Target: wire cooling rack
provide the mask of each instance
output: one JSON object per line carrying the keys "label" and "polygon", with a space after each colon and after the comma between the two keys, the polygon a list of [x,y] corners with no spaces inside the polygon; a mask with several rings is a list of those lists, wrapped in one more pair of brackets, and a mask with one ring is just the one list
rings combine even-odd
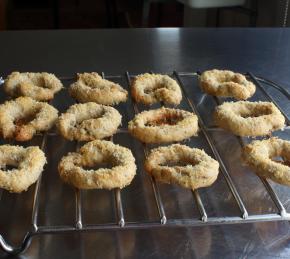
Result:
{"label": "wire cooling rack", "polygon": [[[174,71],[171,75],[178,82],[182,90],[183,96],[183,101],[189,109],[198,116],[200,132],[198,137],[203,138],[209,147],[212,155],[220,164],[220,177],[224,178],[228,190],[232,195],[234,201],[238,207],[239,212],[237,215],[215,216],[209,216],[199,189],[192,192],[194,202],[199,214],[197,217],[187,218],[170,218],[166,212],[159,185],[154,178],[148,175],[151,184],[154,197],[155,205],[157,207],[159,218],[158,220],[127,221],[124,211],[124,204],[126,204],[126,199],[122,198],[122,191],[118,189],[113,190],[114,194],[114,203],[116,218],[114,222],[99,224],[88,224],[84,222],[82,210],[83,206],[82,197],[83,190],[75,189],[75,213],[74,224],[70,225],[47,225],[39,223],[39,215],[40,193],[42,182],[42,176],[40,176],[35,186],[31,217],[31,227],[27,231],[21,243],[17,246],[12,245],[0,234],[0,244],[2,249],[9,253],[15,254],[23,252],[29,245],[33,236],[43,234],[51,234],[77,232],[114,230],[141,229],[161,227],[188,227],[227,224],[269,221],[290,221],[290,216],[272,185],[267,179],[259,178],[271,198],[277,209],[276,213],[251,214],[248,209],[232,177],[233,172],[228,168],[226,160],[218,147],[216,141],[213,137],[213,133],[223,131],[223,130],[213,125],[208,125],[207,120],[201,111],[200,106],[206,111],[205,97],[211,98],[216,106],[220,104],[226,99],[212,97],[202,94],[198,97],[198,100],[194,98],[196,92],[200,91],[197,85],[190,87],[185,87],[187,79],[197,80],[199,72],[178,72]],[[253,81],[265,100],[272,102],[279,108],[286,119],[286,130],[288,130],[289,120],[285,110],[286,107],[281,108],[279,102],[271,96],[267,87],[277,90],[288,102],[290,99],[290,94],[281,86],[271,81],[261,77],[256,76],[251,73],[246,73],[246,76]],[[134,76],[127,72],[122,75],[111,75],[106,76],[102,73],[103,78],[111,80],[124,80],[129,91],[131,80]],[[42,134],[41,149],[45,150],[48,136],[56,136],[56,132],[51,132]],[[134,114],[140,113],[140,107],[131,99],[128,109],[132,109]],[[150,147],[142,143],[143,150],[137,152],[141,153],[146,157]],[[242,146],[250,140],[236,136],[238,142]],[[121,128],[117,134],[128,134],[127,128]],[[72,77],[59,77],[63,82],[72,80]],[[0,197],[2,194],[2,190],[0,190]],[[0,84],[4,82],[0,80]],[[263,203],[263,199],[259,202]],[[143,170],[139,168],[138,171]]]}

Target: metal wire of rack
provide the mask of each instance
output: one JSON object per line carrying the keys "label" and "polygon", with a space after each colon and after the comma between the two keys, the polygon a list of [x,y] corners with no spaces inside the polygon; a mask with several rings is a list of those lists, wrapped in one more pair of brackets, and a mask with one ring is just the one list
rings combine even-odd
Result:
{"label": "metal wire of rack", "polygon": [[[82,190],[75,189],[75,225],[65,225],[47,226],[38,224],[38,217],[40,197],[40,193],[42,177],[40,176],[35,186],[31,220],[31,227],[24,237],[20,245],[16,246],[10,245],[0,233],[0,245],[3,250],[11,254],[17,254],[22,252],[29,246],[33,236],[43,234],[48,234],[67,233],[74,232],[119,230],[134,229],[141,229],[161,227],[187,227],[213,225],[241,223],[259,222],[266,221],[290,221],[290,214],[286,210],[278,196],[267,179],[260,178],[268,193],[278,210],[278,213],[262,214],[249,215],[248,211],[234,182],[210,134],[211,131],[221,130],[215,127],[207,127],[202,117],[197,108],[197,104],[188,97],[183,81],[180,77],[194,76],[198,77],[198,72],[180,72],[174,71],[172,75],[178,82],[182,90],[183,96],[191,109],[198,117],[200,129],[206,140],[215,158],[219,162],[221,172],[231,193],[240,211],[240,215],[236,216],[214,217],[209,217],[206,210],[203,202],[198,190],[193,191],[193,197],[199,212],[200,218],[182,219],[169,219],[166,214],[158,186],[154,178],[150,176],[155,201],[159,214],[159,221],[148,221],[126,222],[123,207],[121,189],[114,189],[115,205],[115,210],[117,217],[116,222],[104,224],[84,224],[82,213]],[[279,109],[278,103],[268,93],[260,83],[263,82],[279,91],[289,100],[290,95],[284,88],[277,84],[261,77],[256,76],[251,73],[246,74],[252,80],[265,96],[270,101],[274,103]],[[126,72],[125,75],[107,76],[102,72],[103,78],[111,79],[125,77],[128,88],[130,88],[131,80],[134,76]],[[41,149],[44,150],[47,140],[47,136],[55,133],[44,133],[42,138]],[[132,106],[135,114],[139,113],[138,107],[132,99]],[[284,111],[280,109],[286,120],[287,127],[290,126],[290,121]],[[144,151],[145,157],[148,152],[147,146],[143,143]],[[244,145],[244,140],[238,136],[239,144]],[[221,103],[220,98],[214,98],[217,105]],[[70,80],[73,78],[67,77],[59,77],[63,80]],[[127,129],[120,129],[119,132],[127,133]],[[0,77],[0,85],[4,82]],[[0,197],[3,191],[0,190]]]}

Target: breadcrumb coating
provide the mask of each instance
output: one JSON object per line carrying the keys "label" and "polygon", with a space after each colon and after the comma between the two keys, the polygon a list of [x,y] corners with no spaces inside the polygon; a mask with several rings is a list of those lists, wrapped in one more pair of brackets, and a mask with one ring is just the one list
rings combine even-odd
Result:
{"label": "breadcrumb coating", "polygon": [[60,133],[67,139],[71,140],[86,141],[90,141],[96,139],[102,139],[113,135],[117,131],[118,127],[121,123],[122,117],[118,111],[112,107],[89,102],[90,103],[78,104],[72,105],[68,110],[59,117],[57,124]]}
{"label": "breadcrumb coating", "polygon": [[[285,140],[280,139],[276,137],[273,137],[268,139],[259,141],[254,141],[243,148],[242,157],[246,164],[250,166],[258,175],[264,178],[268,178],[276,182],[281,184],[290,186],[290,142]],[[273,160],[277,157],[281,157],[284,161],[277,161]]]}
{"label": "breadcrumb coating", "polygon": [[28,73],[12,72],[7,78],[4,83],[4,89],[6,93],[13,97],[27,96],[39,101],[48,101],[53,99],[55,93],[61,90],[63,86],[60,80],[53,74],[48,73],[44,72],[40,73],[32,73],[26,72]]}
{"label": "breadcrumb coating", "polygon": [[[0,148],[0,187],[7,190],[11,192],[19,193],[27,190],[29,186],[36,182],[40,175],[46,162],[46,158],[44,152],[40,148],[35,146],[31,146],[26,148],[19,146],[6,145],[2,145]],[[8,170],[5,169],[7,165],[16,167],[16,168]]]}
{"label": "breadcrumb coating", "polygon": [[285,119],[279,110],[273,103],[269,102],[259,102],[240,101],[236,102],[226,102],[221,105],[216,107],[214,114],[214,119],[218,126],[225,129],[230,131],[234,134],[240,136],[261,136],[268,135],[272,132],[279,129],[283,128],[285,123]]}
{"label": "breadcrumb coating", "polygon": [[149,105],[159,102],[163,102],[167,104],[177,105],[181,102],[182,98],[182,93],[180,88],[176,81],[170,77],[166,75],[144,73],[146,74],[139,75],[135,78],[133,82],[131,91],[132,95],[136,102],[140,102],[144,104]]}
{"label": "breadcrumb coating", "polygon": [[102,78],[98,73],[93,72],[91,73],[81,73],[77,74],[77,81],[69,87],[69,92],[72,97],[78,101],[83,103],[90,102],[94,102],[99,104],[108,105],[115,105],[121,102],[126,102],[128,94],[129,93],[118,84]]}
{"label": "breadcrumb coating", "polygon": [[227,70],[219,70],[215,69],[213,70],[209,70],[202,73],[199,79],[199,83],[203,91],[211,95],[217,96],[228,97],[233,97],[239,100],[245,100],[251,97],[255,93],[256,89],[255,85],[251,81],[247,80],[245,76],[239,73],[235,73],[231,71]]}
{"label": "breadcrumb coating", "polygon": [[147,172],[155,177],[156,180],[166,183],[179,185],[185,188],[189,188],[195,190],[202,187],[206,187],[212,185],[217,178],[219,171],[219,163],[208,155],[202,150],[195,148],[191,148],[187,146],[178,144],[174,144],[166,147],[159,147],[152,150],[146,159],[144,165]]}
{"label": "breadcrumb coating", "polygon": [[[109,141],[99,140],[95,140],[86,144],[80,148],[79,152],[70,153],[61,159],[58,168],[60,176],[63,181],[81,189],[105,189],[122,188],[130,184],[136,173],[136,168],[135,159],[129,149],[115,144]],[[104,163],[111,165],[111,168],[101,168],[94,170],[93,167],[99,164],[103,164]],[[90,167],[93,169],[84,169],[84,167]]]}
{"label": "breadcrumb coating", "polygon": [[3,138],[13,138],[18,141],[25,141],[29,140],[38,132],[47,131],[53,126],[56,121],[58,117],[58,111],[52,106],[44,102],[39,102],[29,97],[18,97],[17,99],[8,101],[0,105],[0,133]]}
{"label": "breadcrumb coating", "polygon": [[193,113],[184,110],[167,108],[162,107],[162,108],[142,112],[136,115],[134,119],[129,122],[128,129],[131,134],[138,139],[145,143],[165,143],[184,140],[192,136],[197,135],[198,129],[198,120],[197,116]]}

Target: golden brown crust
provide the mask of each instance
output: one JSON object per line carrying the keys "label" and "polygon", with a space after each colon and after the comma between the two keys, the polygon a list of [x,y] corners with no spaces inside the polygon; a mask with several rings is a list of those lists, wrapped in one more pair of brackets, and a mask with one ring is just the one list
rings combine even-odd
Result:
{"label": "golden brown crust", "polygon": [[230,131],[236,135],[241,136],[260,136],[267,135],[276,130],[283,128],[285,122],[285,118],[274,104],[270,102],[257,102],[239,101],[237,102],[226,102],[216,108],[214,115],[214,119],[218,126],[225,129]]}
{"label": "golden brown crust", "polygon": [[57,126],[60,132],[65,138],[70,140],[89,141],[96,139],[100,139],[105,138],[111,136],[116,132],[118,127],[121,123],[121,119],[122,117],[118,111],[112,107],[89,102],[90,103],[72,105],[68,110],[59,117],[57,124]]}
{"label": "golden brown crust", "polygon": [[[20,146],[2,145],[0,148],[0,187],[7,190],[11,192],[19,193],[28,189],[29,186],[36,182],[43,169],[43,167],[46,162],[45,154],[38,148],[40,147],[32,146],[25,148]],[[18,168],[8,170],[4,170],[7,165],[14,166]]]}
{"label": "golden brown crust", "polygon": [[154,110],[145,111],[141,113],[137,114],[133,120],[129,122],[128,129],[132,135],[140,140],[145,143],[164,143],[183,140],[197,134],[198,130],[198,120],[196,115],[190,112],[182,110],[166,108],[162,107],[162,108]]}
{"label": "golden brown crust", "polygon": [[183,187],[192,189],[193,190],[203,187],[211,186],[217,178],[219,171],[219,163],[206,154],[204,151],[196,148],[191,148],[187,146],[178,144],[175,144],[170,146],[153,149],[147,158],[146,158],[144,166],[146,171],[154,176],[156,180],[166,183],[173,184],[177,184]]}
{"label": "golden brown crust", "polygon": [[[269,178],[274,181],[278,183],[290,186],[290,168],[289,164],[290,160],[290,142],[285,140],[274,137],[271,138],[266,140],[258,141],[254,141],[243,148],[242,157],[246,164],[250,166],[258,175],[264,178]],[[285,163],[278,162],[273,160],[276,157],[282,157]]]}
{"label": "golden brown crust", "polygon": [[84,103],[87,102],[95,102],[99,104],[108,105],[115,105],[121,102],[125,102],[127,99],[128,92],[124,89],[118,84],[102,78],[98,73],[93,72],[91,73],[82,73],[77,74],[77,81],[69,87],[69,92],[71,96],[80,102]]}
{"label": "golden brown crust", "polygon": [[250,98],[255,93],[256,87],[251,81],[247,80],[245,76],[239,73],[235,73],[231,71],[227,70],[219,70],[216,69],[212,70],[206,71],[201,74],[199,79],[199,83],[202,89],[207,93],[211,95],[217,96],[228,97],[233,97],[240,100],[244,100]]}
{"label": "golden brown crust", "polygon": [[36,101],[29,97],[18,97],[17,99],[5,102],[5,103],[0,105],[0,132],[3,138],[13,138],[19,141],[26,141],[31,139],[37,132],[49,130],[54,124],[57,119],[58,115],[58,111],[52,106],[46,103]]}
{"label": "golden brown crust", "polygon": [[39,101],[47,101],[53,99],[55,93],[61,90],[63,86],[61,82],[55,75],[44,72],[40,73],[26,73],[12,72],[7,78],[4,83],[4,89],[6,93],[14,97],[23,96],[27,96]]}
{"label": "golden brown crust", "polygon": [[[60,176],[63,181],[81,189],[105,189],[122,188],[130,184],[136,173],[135,159],[129,149],[115,144],[109,141],[99,140],[95,140],[86,144],[80,148],[79,152],[70,153],[61,159],[58,168]],[[103,163],[107,163],[113,166],[111,169],[107,168],[103,168],[87,170],[83,169],[83,167],[92,167]]]}
{"label": "golden brown crust", "polygon": [[146,73],[146,74],[139,75],[134,79],[131,90],[132,96],[136,102],[140,102],[144,104],[149,105],[159,102],[163,102],[169,104],[177,105],[181,102],[182,98],[182,93],[180,88],[176,81],[170,77],[166,75],[154,74],[150,74]]}

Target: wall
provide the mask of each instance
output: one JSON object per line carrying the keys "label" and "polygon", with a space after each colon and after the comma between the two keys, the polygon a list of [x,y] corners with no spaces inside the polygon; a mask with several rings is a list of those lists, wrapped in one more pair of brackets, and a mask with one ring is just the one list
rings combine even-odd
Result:
{"label": "wall", "polygon": [[[258,14],[257,19],[256,26],[263,27],[269,27],[282,26],[284,17],[285,7],[287,0],[257,0]],[[216,26],[217,22],[217,8],[209,9],[193,9],[185,6],[184,17],[184,27],[199,27],[208,26],[212,27]],[[248,15],[232,10],[220,9],[220,13],[219,26],[250,26],[250,20]],[[290,9],[288,9],[288,16],[287,25],[290,26]],[[246,6],[249,6],[254,3],[248,0]]]}

